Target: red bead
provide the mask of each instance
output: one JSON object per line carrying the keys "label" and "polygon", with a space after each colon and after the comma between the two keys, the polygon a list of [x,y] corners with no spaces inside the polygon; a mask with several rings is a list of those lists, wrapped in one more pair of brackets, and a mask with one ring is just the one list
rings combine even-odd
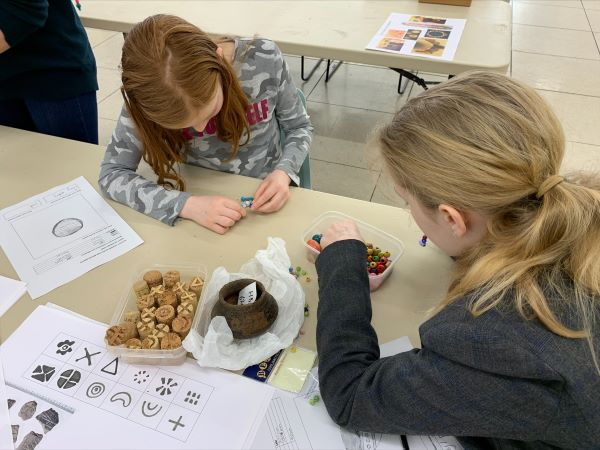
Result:
{"label": "red bead", "polygon": [[378,273],[383,273],[385,270],[386,269],[385,266],[381,265],[378,265],[376,270],[377,270]]}

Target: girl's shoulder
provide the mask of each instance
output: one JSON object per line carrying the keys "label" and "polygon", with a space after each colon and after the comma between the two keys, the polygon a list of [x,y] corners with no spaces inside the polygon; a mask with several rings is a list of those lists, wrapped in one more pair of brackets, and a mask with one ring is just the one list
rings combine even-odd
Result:
{"label": "girl's shoulder", "polygon": [[282,54],[279,48],[275,42],[269,39],[256,37],[250,38],[243,38],[237,38],[235,57],[236,62],[242,63],[249,60],[264,59],[271,59],[276,60],[282,58]]}

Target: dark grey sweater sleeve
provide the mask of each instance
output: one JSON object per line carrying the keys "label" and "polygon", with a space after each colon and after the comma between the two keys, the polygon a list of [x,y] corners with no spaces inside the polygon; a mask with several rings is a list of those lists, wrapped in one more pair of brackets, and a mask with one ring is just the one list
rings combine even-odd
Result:
{"label": "dark grey sweater sleeve", "polygon": [[[377,335],[370,323],[372,314],[368,278],[365,268],[366,247],[361,241],[347,239],[328,246],[317,259],[316,265],[319,278],[319,297],[317,333],[320,391],[331,418],[341,426],[361,431],[401,434],[437,434],[461,436],[482,436],[521,440],[535,440],[540,438],[558,412],[561,398],[561,380],[554,371],[526,352],[515,347],[513,340],[492,328],[481,333],[471,326],[475,319],[466,317],[464,328],[459,323],[451,336],[444,327],[438,336],[435,328],[429,329],[421,349],[379,359]],[[526,365],[528,369],[518,376],[510,376],[513,365]],[[404,333],[399,328],[398,337]],[[450,322],[448,328],[455,329]]]}

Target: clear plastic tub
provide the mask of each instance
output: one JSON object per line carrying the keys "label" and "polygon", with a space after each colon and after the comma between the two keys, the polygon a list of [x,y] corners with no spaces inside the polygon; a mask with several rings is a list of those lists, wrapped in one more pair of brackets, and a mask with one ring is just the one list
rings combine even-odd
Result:
{"label": "clear plastic tub", "polygon": [[383,273],[375,275],[369,274],[370,291],[374,291],[379,288],[384,281],[389,277],[392,272],[394,267],[404,252],[404,245],[402,241],[383,231],[352,217],[337,211],[328,211],[316,218],[305,231],[302,236],[302,242],[306,249],[307,259],[314,263],[319,253],[316,249],[311,247],[306,243],[316,234],[322,234],[332,224],[341,220],[350,219],[356,222],[361,234],[365,240],[382,249],[391,253],[389,266]]}
{"label": "clear plastic tub", "polygon": [[[143,279],[143,275],[148,271],[153,270],[159,270],[164,276],[164,273],[171,270],[180,271],[181,281],[188,283],[195,277],[200,275],[206,284],[207,270],[202,266],[194,266],[187,264],[178,264],[176,265],[153,265],[140,268],[132,278],[124,291],[120,301],[114,313],[109,326],[117,325],[122,322],[123,315],[129,311],[138,311],[136,302],[137,298],[133,288],[135,282]],[[108,351],[115,355],[120,357],[123,361],[130,364],[153,365],[180,365],[187,359],[187,352],[182,346],[176,349],[171,350],[153,349],[127,349],[125,345],[115,346],[111,346],[105,341]],[[196,317],[200,308],[200,303],[202,295],[198,299],[198,305],[195,311],[192,320],[193,325],[196,321]]]}

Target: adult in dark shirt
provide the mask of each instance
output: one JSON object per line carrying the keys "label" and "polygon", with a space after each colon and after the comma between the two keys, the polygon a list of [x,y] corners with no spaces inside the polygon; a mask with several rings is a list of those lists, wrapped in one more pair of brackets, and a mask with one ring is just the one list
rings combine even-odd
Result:
{"label": "adult in dark shirt", "polygon": [[86,34],[71,0],[1,0],[0,5],[0,124],[91,143],[98,144],[98,124],[96,95],[97,85],[95,60]]}
{"label": "adult in dark shirt", "polygon": [[600,449],[600,370],[598,365],[600,282],[600,183],[597,175],[558,175],[564,152],[564,135],[556,116],[534,90],[500,74],[478,72],[459,76],[410,100],[378,134],[377,142],[400,196],[406,200],[416,223],[439,248],[456,259],[452,283],[435,315],[420,326],[421,349],[379,359],[378,338],[372,326],[368,275],[365,269],[366,247],[354,222],[348,221],[332,225],[320,240],[324,249],[316,261],[319,280],[317,339],[321,395],[331,416],[340,425],[359,431],[407,434],[456,435],[466,449]]}

